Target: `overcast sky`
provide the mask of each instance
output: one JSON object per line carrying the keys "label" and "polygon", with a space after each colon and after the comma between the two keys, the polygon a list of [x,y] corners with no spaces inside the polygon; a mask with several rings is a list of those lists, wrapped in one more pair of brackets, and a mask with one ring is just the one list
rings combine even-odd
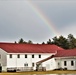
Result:
{"label": "overcast sky", "polygon": [[[67,35],[71,33],[72,34],[76,37],[76,1],[74,0],[0,0],[0,41],[3,42],[12,42],[17,41],[21,38],[22,38],[26,41],[31,40],[35,43],[40,43],[44,41],[45,43],[48,39],[52,39],[54,36],[61,35],[62,35],[66,37]],[[48,25],[44,22],[43,17],[45,20],[46,21],[48,19],[50,22],[50,24],[53,23],[51,24],[53,25]],[[41,18],[40,15],[41,15],[44,14]],[[44,17],[45,15],[46,17]],[[46,18],[47,17],[47,19]]]}

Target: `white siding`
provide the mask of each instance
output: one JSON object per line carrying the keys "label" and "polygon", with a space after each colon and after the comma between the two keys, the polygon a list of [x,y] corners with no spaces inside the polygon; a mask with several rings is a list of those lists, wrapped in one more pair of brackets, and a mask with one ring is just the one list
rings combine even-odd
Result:
{"label": "white siding", "polygon": [[0,54],[1,58],[0,59],[0,63],[2,67],[3,72],[4,71],[7,65],[7,59],[6,55],[7,57],[7,52],[6,52],[2,49],[0,47]]}
{"label": "white siding", "polygon": [[53,58],[51,59],[50,59],[42,63],[42,66],[47,68],[45,69],[47,70],[51,70],[56,69],[56,65],[57,67],[55,59]]}
{"label": "white siding", "polygon": [[52,54],[47,53],[49,54],[45,53],[47,54],[42,53],[44,54],[40,54],[41,55],[41,59],[40,57],[39,59],[39,54],[36,53],[32,53],[34,54],[34,58],[32,58],[32,55],[31,53],[27,54],[27,58],[25,58],[25,54],[22,54],[18,53],[20,54],[20,58],[17,58],[17,54],[12,54],[12,58],[9,58],[9,53],[7,56],[7,67],[24,67],[24,64],[27,63],[28,63],[28,67],[32,67],[32,63],[34,63],[35,64],[34,69],[36,69],[36,62],[37,62],[46,58],[52,55]]}
{"label": "white siding", "polygon": [[[76,70],[76,59],[74,58],[60,58],[62,59],[57,59],[56,62],[58,66],[59,67],[63,68],[67,68],[69,70]],[[71,61],[75,62],[74,63],[74,65],[71,65]],[[64,65],[64,61],[66,61],[66,66]],[[59,62],[60,65],[58,65]]]}
{"label": "white siding", "polygon": [[52,55],[51,53],[49,54],[44,53],[46,54],[41,54],[41,58],[39,58],[39,54],[35,54],[35,58],[32,58],[32,62],[34,62],[35,64],[34,70],[35,69],[36,69],[36,62],[37,62],[46,58]]}
{"label": "white siding", "polygon": [[[31,64],[31,56],[29,55],[28,54],[26,59],[25,56],[25,54],[21,54],[19,59],[18,57],[17,60],[17,67],[24,67],[24,64],[27,63],[28,63],[28,67],[29,67],[33,66]],[[16,54],[16,56],[17,56],[17,55]]]}
{"label": "white siding", "polygon": [[7,65],[8,69],[10,67],[16,67],[17,65],[17,59],[16,61],[17,57],[16,55],[12,55],[12,58],[9,57],[9,53],[7,56]]}

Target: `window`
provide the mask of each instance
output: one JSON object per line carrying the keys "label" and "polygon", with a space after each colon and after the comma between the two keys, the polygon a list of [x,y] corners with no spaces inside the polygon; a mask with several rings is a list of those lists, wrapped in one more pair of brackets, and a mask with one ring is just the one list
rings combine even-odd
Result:
{"label": "window", "polygon": [[32,67],[34,67],[34,63],[32,63]]}
{"label": "window", "polygon": [[65,62],[64,60],[64,66],[68,65],[67,64],[66,60]]}
{"label": "window", "polygon": [[1,67],[1,62],[0,65]]}
{"label": "window", "polygon": [[0,54],[0,58],[1,60],[1,56]]}
{"label": "window", "polygon": [[19,55],[18,53],[17,58],[20,58],[20,54]]}
{"label": "window", "polygon": [[71,61],[71,66],[74,66],[74,61]]}
{"label": "window", "polygon": [[25,53],[25,58],[27,58],[27,55]]}
{"label": "window", "polygon": [[10,54],[9,57],[12,58],[12,54]]}
{"label": "window", "polygon": [[24,66],[27,67],[28,65],[28,63],[25,63]]}
{"label": "window", "polygon": [[41,55],[39,55],[39,58],[41,58]]}
{"label": "window", "polygon": [[58,65],[60,65],[60,63],[58,61]]}
{"label": "window", "polygon": [[33,53],[32,58],[34,58],[34,54]]}

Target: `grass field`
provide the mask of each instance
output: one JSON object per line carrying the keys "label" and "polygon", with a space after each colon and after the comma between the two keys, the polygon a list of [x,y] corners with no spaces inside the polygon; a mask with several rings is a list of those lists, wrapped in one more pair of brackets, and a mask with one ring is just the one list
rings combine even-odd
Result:
{"label": "grass field", "polygon": [[2,72],[4,73],[0,73],[0,75],[26,75],[24,74],[28,75],[29,73],[29,75],[38,74],[76,74],[76,71],[48,71],[42,72],[44,71],[41,72],[33,71],[31,72],[20,72],[16,73],[18,72],[10,73],[12,72],[9,73],[5,72],[7,73]]}

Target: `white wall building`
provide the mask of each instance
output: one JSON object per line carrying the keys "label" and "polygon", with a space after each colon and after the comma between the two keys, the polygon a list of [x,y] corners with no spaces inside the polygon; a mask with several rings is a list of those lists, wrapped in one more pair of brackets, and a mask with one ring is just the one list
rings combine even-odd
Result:
{"label": "white wall building", "polygon": [[[41,68],[43,67],[46,68],[46,70],[53,70],[59,68],[67,68],[69,70],[76,70],[76,50],[65,50],[55,45],[47,45],[31,44],[22,44],[6,43],[0,43],[0,65],[2,66],[2,70],[5,71],[7,71],[7,69],[11,69],[11,68],[22,71],[28,71],[32,69],[35,70],[38,68],[36,67]],[[39,63],[39,67],[38,65]]]}
{"label": "white wall building", "polygon": [[[6,70],[8,68],[15,68],[17,71],[17,69],[20,70],[25,70],[23,71],[27,70],[32,69],[36,70],[36,63],[41,60],[45,59],[53,55],[55,55],[58,50],[63,50],[63,49],[55,45],[46,45],[32,44],[21,44],[7,43],[0,43],[0,65],[2,66],[2,70]],[[49,60],[49,62],[45,62],[43,65],[45,66],[43,67],[48,67],[45,69],[50,70],[49,64],[50,65],[51,65],[50,62]]]}
{"label": "white wall building", "polygon": [[73,50],[68,50],[58,51],[56,55],[54,56],[57,66],[57,68],[66,68],[68,70],[76,70],[76,49],[71,49]]}
{"label": "white wall building", "polygon": [[76,70],[76,50],[61,50],[63,51],[58,51],[57,54],[56,53],[53,57],[51,56],[38,62],[38,63],[42,64],[43,67],[46,67],[47,70],[62,69],[71,70]]}

